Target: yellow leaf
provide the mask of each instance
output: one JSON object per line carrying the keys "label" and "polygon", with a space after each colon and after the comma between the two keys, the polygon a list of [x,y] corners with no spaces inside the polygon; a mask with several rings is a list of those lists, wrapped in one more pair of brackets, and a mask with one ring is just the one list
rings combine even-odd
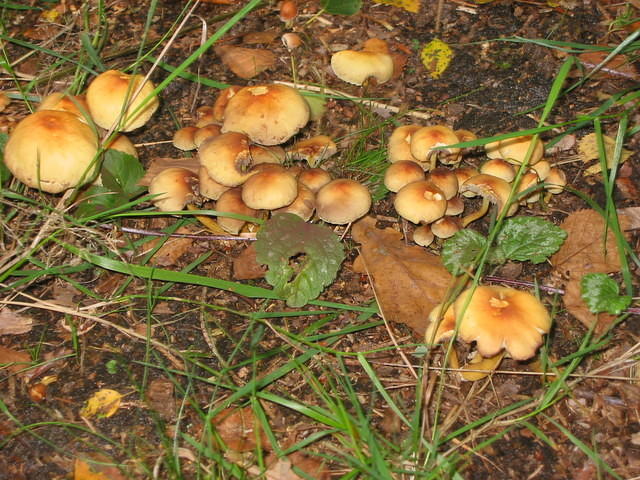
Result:
{"label": "yellow leaf", "polygon": [[77,458],[75,461],[74,470],[74,480],[108,480],[108,477],[99,472],[93,472],[88,464],[82,460]]}
{"label": "yellow leaf", "polygon": [[95,393],[87,402],[85,406],[81,411],[81,415],[87,417],[96,416],[102,418],[112,416],[118,410],[122,396],[120,393],[114,390],[106,389],[102,389]]}
{"label": "yellow leaf", "polygon": [[420,6],[420,0],[373,0],[374,3],[385,4],[394,6],[402,8],[409,12],[414,13],[418,13]]}
{"label": "yellow leaf", "polygon": [[[599,156],[597,141],[597,137],[595,133],[590,133],[582,138],[578,144],[578,155],[583,162],[587,163],[600,157]],[[606,135],[602,135],[607,164],[607,168],[611,168],[613,165],[615,145],[615,139]],[[601,167],[599,162],[589,167],[585,171],[585,175],[591,175],[601,172]],[[631,156],[633,152],[623,148],[620,159],[620,163],[624,162]]]}
{"label": "yellow leaf", "polygon": [[477,353],[470,361],[470,362],[462,367],[461,375],[464,380],[471,381],[476,381],[484,378],[494,371],[499,365],[505,354],[504,349],[503,351],[494,356],[486,358]]}
{"label": "yellow leaf", "polygon": [[420,54],[422,62],[432,78],[439,78],[448,67],[453,57],[453,50],[444,42],[438,39],[434,39],[424,46]]}
{"label": "yellow leaf", "polygon": [[46,21],[52,23],[58,21],[58,20],[60,16],[60,12],[55,8],[53,8],[53,9],[45,11],[42,12],[41,17]]}

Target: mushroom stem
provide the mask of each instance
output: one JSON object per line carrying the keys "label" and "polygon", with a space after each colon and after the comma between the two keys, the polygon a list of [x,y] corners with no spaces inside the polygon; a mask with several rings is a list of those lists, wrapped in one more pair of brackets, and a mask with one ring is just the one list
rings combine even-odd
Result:
{"label": "mushroom stem", "polygon": [[485,196],[483,199],[480,209],[475,212],[469,214],[462,219],[462,225],[465,229],[467,225],[480,218],[487,213],[490,202],[489,198]]}

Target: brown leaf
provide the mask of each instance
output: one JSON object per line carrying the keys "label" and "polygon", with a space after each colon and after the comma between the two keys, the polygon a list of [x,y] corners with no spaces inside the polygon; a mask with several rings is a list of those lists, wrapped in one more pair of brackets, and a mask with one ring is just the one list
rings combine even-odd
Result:
{"label": "brown leaf", "polygon": [[138,184],[142,186],[149,186],[151,179],[163,170],[169,168],[178,167],[185,168],[198,175],[199,167],[199,161],[197,157],[189,157],[174,159],[175,158],[157,157],[151,160],[144,176],[139,180]]}
{"label": "brown leaf", "polygon": [[8,368],[11,373],[16,373],[25,368],[31,363],[31,358],[29,354],[25,352],[20,351],[16,351],[10,348],[0,346],[0,365],[10,365],[7,367],[5,366],[1,368]]}
{"label": "brown leaf", "polygon": [[372,278],[380,308],[388,320],[404,323],[413,329],[416,335],[422,339],[428,324],[427,316],[434,307],[443,300],[453,278],[442,264],[440,257],[432,254],[421,247],[405,245],[400,233],[390,228],[382,230],[375,227],[375,220],[369,216],[354,224],[352,231],[353,238],[361,244],[361,255],[365,267]]}
{"label": "brown leaf", "polygon": [[275,64],[276,58],[274,54],[270,51],[265,49],[252,49],[228,45],[222,45],[215,48],[216,54],[220,56],[223,63],[236,75],[244,79],[250,79],[271,67]]}
{"label": "brown leaf", "polygon": [[[551,262],[556,271],[564,275],[581,276],[585,273],[593,273],[597,272],[608,273],[620,271],[620,260],[613,232],[609,228],[605,239],[605,221],[595,210],[586,209],[571,213],[560,226],[569,235],[557,253],[551,257]],[[628,228],[628,221],[625,217],[620,216],[621,225],[624,231]]]}
{"label": "brown leaf", "polygon": [[80,458],[76,458],[74,466],[74,480],[123,480],[126,478],[114,464],[116,463],[113,459],[101,454],[87,454]]}
{"label": "brown leaf", "polygon": [[265,265],[259,264],[256,259],[256,253],[254,244],[252,243],[239,254],[233,261],[233,278],[237,280],[245,280],[263,278],[267,270]]}
{"label": "brown leaf", "polygon": [[212,419],[212,423],[224,444],[230,449],[240,452],[252,451],[258,446],[257,435],[260,435],[260,446],[264,449],[270,449],[271,446],[265,433],[259,426],[251,407],[243,408],[226,408],[219,413]]}
{"label": "brown leaf", "polygon": [[248,33],[243,36],[242,41],[245,44],[268,44],[274,41],[280,33],[277,29],[270,30],[253,32]]}
{"label": "brown leaf", "polygon": [[595,333],[598,334],[602,333],[609,327],[616,317],[606,313],[595,314],[590,311],[587,305],[583,300],[581,296],[581,282],[582,274],[578,277],[571,276],[565,287],[565,292],[563,297],[563,301],[568,312],[581,322],[587,328],[591,328],[595,321]]}
{"label": "brown leaf", "polygon": [[20,334],[29,332],[32,328],[33,321],[30,317],[24,316],[14,312],[8,308],[0,309],[0,335],[14,334]]}
{"label": "brown leaf", "polygon": [[[618,54],[611,58],[599,71],[596,76],[600,78],[606,76],[614,78],[626,78],[636,80],[640,78],[638,71],[635,66],[626,56]],[[589,69],[593,68],[601,63],[608,56],[610,52],[606,51],[590,51],[579,55],[578,58],[583,65]]]}
{"label": "brown leaf", "polygon": [[[152,264],[160,266],[174,266],[180,257],[190,251],[195,251],[194,238],[178,237],[171,237],[155,252],[151,259]],[[143,254],[152,249],[164,238],[156,238],[146,242],[143,246]],[[181,227],[175,232],[179,234],[190,234],[195,233],[188,227]]]}
{"label": "brown leaf", "polygon": [[169,380],[164,378],[159,378],[151,381],[146,392],[146,401],[152,409],[158,412],[163,419],[170,420],[174,418],[176,410],[175,408],[174,387],[173,383]]}

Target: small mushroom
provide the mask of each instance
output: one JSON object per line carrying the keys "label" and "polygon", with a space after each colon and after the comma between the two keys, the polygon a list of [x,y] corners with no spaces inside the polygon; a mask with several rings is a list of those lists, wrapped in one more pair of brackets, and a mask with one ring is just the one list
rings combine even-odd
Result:
{"label": "small mushroom", "polygon": [[562,193],[566,184],[566,177],[565,173],[561,169],[556,167],[552,167],[549,172],[545,179],[545,188],[549,193],[553,194],[557,194]]}
{"label": "small mushroom", "polygon": [[150,194],[157,195],[151,201],[159,210],[164,212],[177,211],[181,210],[194,199],[198,181],[198,176],[188,169],[176,167],[171,167],[162,171],[152,178],[148,190]]}
{"label": "small mushroom", "polygon": [[292,160],[305,160],[310,167],[315,167],[321,162],[337,153],[337,147],[330,137],[323,135],[319,135],[310,138],[298,141],[286,150]]}
{"label": "small mushroom", "polygon": [[[491,158],[502,158],[514,164],[521,164],[523,163],[534,137],[530,135],[524,135],[489,143],[484,146],[488,157]],[[528,165],[533,165],[543,158],[544,148],[541,140],[537,136]]]}
{"label": "small mushroom", "polygon": [[338,78],[348,83],[359,85],[363,85],[368,78],[373,77],[380,84],[384,83],[391,79],[393,74],[394,66],[393,60],[384,41],[379,39],[369,39],[363,46],[362,50],[358,51],[354,50],[344,50],[334,53],[331,58],[331,66],[333,71]]}
{"label": "small mushroom", "polygon": [[[463,228],[472,222],[480,218],[486,214],[490,203],[496,204],[498,208],[498,214],[499,216],[507,205],[511,190],[509,183],[497,177],[485,174],[480,174],[466,180],[462,185],[460,189],[461,194],[467,191],[472,192],[483,197],[482,207],[475,212],[464,217],[462,221]],[[513,202],[509,207],[506,216],[510,216],[514,214],[518,207],[517,203]]]}
{"label": "small mushroom", "polygon": [[86,124],[86,119],[90,117],[89,108],[86,101],[86,97],[82,95],[68,95],[61,92],[53,92],[42,99],[36,111],[45,110],[53,110],[66,111],[74,114],[81,118]]}
{"label": "small mushroom", "polygon": [[448,200],[456,196],[458,193],[459,188],[458,179],[455,173],[451,170],[445,167],[437,167],[429,172],[427,179],[432,182],[442,190],[445,195],[445,198]]}
{"label": "small mushroom", "polygon": [[172,141],[173,146],[183,151],[188,151],[196,149],[197,147],[195,143],[195,134],[198,130],[198,127],[192,126],[187,126],[179,129],[175,132]]}
{"label": "small mushroom", "polygon": [[542,187],[535,189],[539,184],[539,180],[538,176],[535,172],[530,170],[521,176],[517,191],[518,197],[521,203],[531,203],[536,202],[539,198],[539,194]]}
{"label": "small mushroom", "polygon": [[209,139],[217,136],[221,134],[221,129],[219,125],[211,123],[200,127],[194,132],[193,141],[196,148],[200,148],[200,147],[205,141]]}
{"label": "small mushroom", "polygon": [[397,192],[406,185],[415,181],[420,181],[425,179],[425,175],[424,171],[420,165],[414,161],[408,160],[401,160],[393,163],[386,169],[383,182],[386,188],[392,192]]}
{"label": "small mushroom", "polygon": [[[245,204],[242,199],[242,191],[240,187],[235,187],[228,190],[221,194],[216,203],[216,210],[222,214],[227,213],[235,214],[253,217],[256,215],[256,211]],[[238,234],[247,221],[219,214],[217,218],[218,225],[224,230],[234,235]]]}
{"label": "small mushroom", "polygon": [[435,239],[435,236],[431,229],[430,225],[426,224],[421,224],[414,229],[413,234],[413,241],[418,245],[422,246],[427,247],[432,244]]}
{"label": "small mushroom", "polygon": [[479,172],[485,174],[491,175],[502,179],[509,183],[515,178],[516,172],[512,164],[500,158],[492,158],[484,162],[480,167]]}
{"label": "small mushroom", "polygon": [[316,167],[316,168],[305,169],[299,172],[298,177],[298,182],[310,189],[313,193],[317,193],[317,191],[332,180],[331,174],[327,171],[321,168]]}
{"label": "small mushroom", "polygon": [[214,200],[218,200],[221,195],[227,190],[231,188],[231,187],[223,185],[217,182],[211,178],[207,171],[206,167],[201,165],[198,170],[199,176],[199,192],[201,196]]}
{"label": "small mushroom", "polygon": [[366,187],[360,183],[354,180],[343,178],[339,178],[328,183],[319,190],[316,195],[316,210],[318,217],[328,223],[339,225],[348,224],[363,216],[369,211],[372,202],[370,193]]}
{"label": "small mushroom", "polygon": [[398,191],[394,200],[394,206],[397,213],[402,217],[413,223],[418,224],[422,223],[429,224],[442,217],[446,210],[447,202],[443,191],[430,181],[425,180],[410,183],[406,185]]}
{"label": "small mushroom", "polygon": [[412,135],[423,127],[421,125],[413,124],[405,125],[395,128],[389,137],[387,151],[387,157],[390,163],[401,161],[408,161],[419,162],[411,153],[411,141]]}
{"label": "small mushroom", "polygon": [[242,200],[247,206],[256,210],[264,209],[267,210],[274,210],[291,204],[297,198],[297,182],[295,177],[285,170],[279,168],[277,169],[266,169],[252,175],[242,186]]}
{"label": "small mushroom", "polygon": [[254,172],[250,170],[252,166],[249,143],[247,136],[241,133],[229,132],[209,139],[200,146],[198,153],[200,164],[206,168],[209,175],[212,179],[221,184],[231,187],[239,185],[245,182]]}
{"label": "small mushroom", "polygon": [[135,146],[128,137],[122,134],[118,134],[113,137],[112,140],[105,145],[105,149],[110,149],[122,152],[132,156],[139,159]]}
{"label": "small mushroom", "polygon": [[445,239],[451,237],[461,229],[461,223],[459,219],[451,216],[444,216],[431,224],[431,230],[435,236],[441,239]]}
{"label": "small mushroom", "polygon": [[274,211],[275,212],[288,213],[292,213],[307,221],[311,218],[315,209],[315,195],[309,188],[298,182],[297,189],[297,195],[294,201],[290,204]]}
{"label": "small mushroom", "polygon": [[435,125],[431,126],[423,127],[411,135],[411,152],[426,172],[435,168],[437,159],[446,164],[455,164],[459,162],[460,156],[460,148],[454,147],[438,150],[433,149],[436,147],[442,147],[453,144],[459,143],[459,139],[449,127],[442,125]]}

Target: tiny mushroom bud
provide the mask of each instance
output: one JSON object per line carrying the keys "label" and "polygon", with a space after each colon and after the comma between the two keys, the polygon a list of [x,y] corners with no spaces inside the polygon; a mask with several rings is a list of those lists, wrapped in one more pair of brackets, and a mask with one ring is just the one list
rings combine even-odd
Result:
{"label": "tiny mushroom bud", "polygon": [[482,164],[479,170],[480,173],[487,174],[500,178],[510,183],[515,178],[516,172],[512,164],[500,158],[492,158]]}
{"label": "tiny mushroom bud", "polygon": [[459,215],[463,212],[465,207],[464,202],[460,196],[455,196],[447,201],[447,208],[445,214],[447,216],[454,216]]}
{"label": "tiny mushroom bud", "polygon": [[298,175],[298,181],[302,184],[309,188],[312,192],[317,193],[317,191],[332,180],[330,173],[325,170],[321,168],[316,167],[316,168],[305,169],[301,171]]}
{"label": "tiny mushroom bud", "polygon": [[25,185],[50,193],[58,193],[84,184],[92,180],[98,165],[95,157],[98,150],[98,139],[94,131],[76,115],[67,111],[41,110],[27,116],[18,123],[9,137],[4,150],[4,163],[13,175]]}
{"label": "tiny mushroom bud", "polygon": [[[471,191],[483,197],[483,202],[481,208],[477,211],[464,217],[462,224],[464,228],[470,223],[485,215],[488,211],[489,203],[493,203],[497,205],[498,209],[498,214],[501,214],[507,203],[511,189],[510,185],[505,181],[497,177],[485,174],[480,174],[466,180],[460,188],[461,193],[467,191]],[[514,214],[518,207],[517,203],[513,202],[507,211],[506,216],[510,216]]]}
{"label": "tiny mushroom bud", "polygon": [[[240,187],[236,187],[228,190],[221,194],[216,203],[216,210],[219,212],[236,214],[253,217],[256,215],[256,211],[245,204],[242,199],[242,191]],[[234,235],[239,233],[246,221],[229,217],[220,214],[217,218],[218,225],[224,230]]]}
{"label": "tiny mushroom bud", "polygon": [[92,117],[95,123],[104,129],[108,129],[115,125],[115,129],[119,131],[131,131],[144,125],[158,108],[159,104],[158,98],[152,93],[155,88],[152,82],[144,80],[143,75],[131,75],[115,70],[109,70],[95,77],[88,87],[86,94],[86,100]]}
{"label": "tiny mushroom bud", "polygon": [[318,217],[326,222],[334,224],[347,224],[352,222],[365,215],[369,210],[371,206],[371,196],[367,188],[359,182],[349,179],[342,178],[333,180],[321,188],[316,195],[316,210]]}
{"label": "tiny mushroom bud", "polygon": [[401,160],[391,164],[385,171],[384,180],[385,187],[392,192],[397,192],[406,185],[415,181],[425,180],[425,173],[421,166],[414,161],[406,160]]}
{"label": "tiny mushroom bud", "polygon": [[432,244],[435,238],[435,236],[428,224],[423,224],[416,227],[413,232],[413,241],[418,245],[426,247]]}
{"label": "tiny mushroom bud", "polygon": [[148,189],[150,194],[157,195],[150,201],[161,211],[180,211],[190,202],[194,199],[198,180],[198,176],[186,168],[173,167],[160,171],[151,181]]}
{"label": "tiny mushroom bud", "polygon": [[371,77],[375,78],[379,84],[384,83],[391,79],[393,74],[394,66],[393,60],[386,46],[386,42],[378,39],[370,39],[363,47],[362,51],[348,50],[344,50],[334,53],[331,58],[331,66],[333,71],[338,78],[348,83],[359,85],[364,84],[367,79]]}
{"label": "tiny mushroom bud", "polygon": [[187,126],[179,129],[175,132],[172,141],[173,146],[183,151],[188,151],[196,149],[195,139],[195,133],[199,130],[198,127],[192,126]]}
{"label": "tiny mushroom bud", "polygon": [[399,215],[413,223],[431,223],[443,216],[446,210],[447,201],[442,190],[430,181],[424,180],[410,183],[406,185],[398,191],[394,200],[394,207]]}
{"label": "tiny mushroom bud", "polygon": [[296,17],[298,13],[298,9],[297,4],[295,0],[283,0],[280,5],[279,13],[279,17],[281,21],[286,22],[290,22]]}
{"label": "tiny mushroom bud", "polygon": [[411,125],[400,126],[394,129],[389,138],[387,152],[388,160],[392,163],[403,160],[418,162],[418,161],[411,153],[411,138],[414,133],[423,127],[420,125],[411,124]]}
{"label": "tiny mushroom bud", "polygon": [[288,32],[282,35],[281,40],[283,44],[287,50],[291,51],[297,48],[302,44],[302,40],[298,34],[290,32]]}
{"label": "tiny mushroom bud", "polygon": [[241,88],[229,99],[225,112],[221,132],[243,132],[254,142],[264,145],[278,145],[288,140],[307,124],[310,114],[308,104],[296,89],[280,84],[263,84]]}
{"label": "tiny mushroom bud", "polygon": [[337,147],[330,137],[323,135],[319,135],[307,139],[301,140],[293,144],[287,151],[287,152],[293,160],[306,160],[310,167],[315,167],[321,162],[337,153]]}
{"label": "tiny mushroom bud", "polygon": [[460,158],[460,148],[454,147],[441,150],[434,150],[434,148],[459,143],[459,140],[451,128],[441,125],[432,125],[434,126],[423,127],[415,132],[411,138],[411,153],[418,161],[426,172],[435,168],[437,159],[446,164],[457,164]]}
{"label": "tiny mushroom bud", "polygon": [[294,176],[282,168],[274,169],[268,168],[260,171],[251,176],[242,186],[242,198],[244,203],[251,208],[258,210],[262,209],[269,210],[274,210],[291,204],[297,196],[297,182]]}

